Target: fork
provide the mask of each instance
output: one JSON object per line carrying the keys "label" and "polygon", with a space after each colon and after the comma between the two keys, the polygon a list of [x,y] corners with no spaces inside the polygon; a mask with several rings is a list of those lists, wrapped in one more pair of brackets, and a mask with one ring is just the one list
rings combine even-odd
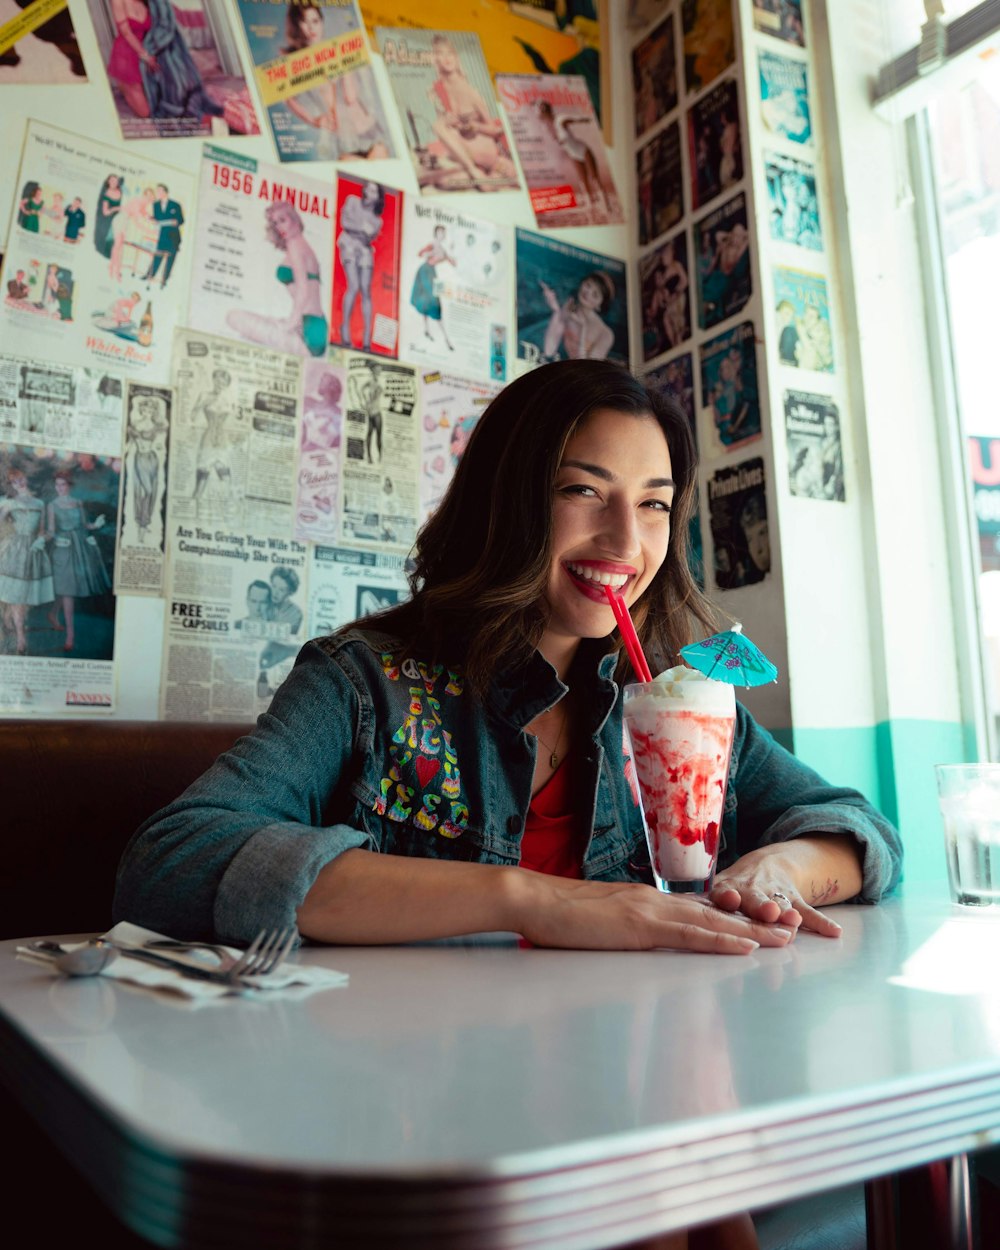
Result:
{"label": "fork", "polygon": [[235,980],[247,977],[264,977],[271,973],[285,960],[295,944],[297,933],[295,926],[286,927],[270,930],[261,930],[236,962],[224,972],[226,976]]}

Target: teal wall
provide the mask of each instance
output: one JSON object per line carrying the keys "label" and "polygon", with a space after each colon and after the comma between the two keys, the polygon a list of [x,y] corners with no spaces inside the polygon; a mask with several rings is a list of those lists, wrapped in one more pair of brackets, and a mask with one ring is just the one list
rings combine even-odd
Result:
{"label": "teal wall", "polygon": [[774,733],[787,746],[790,738],[794,754],[831,782],[856,787],[900,829],[905,850],[904,875],[909,882],[944,879],[946,871],[933,765],[976,760],[973,728],[954,722],[900,719],[868,727],[833,729],[800,729]]}

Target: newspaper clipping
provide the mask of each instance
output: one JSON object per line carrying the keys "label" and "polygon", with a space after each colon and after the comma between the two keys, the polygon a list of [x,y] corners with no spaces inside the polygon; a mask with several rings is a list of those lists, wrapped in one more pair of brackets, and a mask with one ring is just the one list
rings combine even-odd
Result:
{"label": "newspaper clipping", "polygon": [[217,524],[256,534],[289,534],[293,533],[297,415],[301,363],[298,358],[185,330],[176,332],[173,382],[176,414],[172,434],[169,521],[174,534],[179,523],[190,530],[197,521],[207,531]]}
{"label": "newspaper clipping", "polygon": [[316,545],[310,551],[308,637],[326,635],[354,620],[394,606],[410,596],[404,569],[406,557],[397,553],[366,551]]}
{"label": "newspaper clipping", "polygon": [[295,508],[295,537],[301,541],[336,542],[339,527],[340,465],[345,379],[344,365],[339,358],[326,361],[308,360],[303,367],[303,392]]}
{"label": "newspaper clipping", "polygon": [[785,391],[784,403],[790,491],[792,495],[803,498],[845,501],[843,456],[838,409],[831,399],[824,396],[795,391]]}
{"label": "newspaper clipping", "polygon": [[470,217],[457,210],[409,198],[406,204],[401,284],[403,293],[400,311],[400,356],[416,363],[453,369],[457,360],[471,373],[501,381],[507,378],[511,259],[510,228]]}
{"label": "newspaper clipping", "polygon": [[42,444],[51,448],[78,449],[111,455],[120,455],[122,443],[122,380],[102,370],[18,357],[0,356],[0,440]]}
{"label": "newspaper clipping", "polygon": [[188,322],[191,328],[304,357],[324,357],[329,339],[327,313],[330,306],[334,202],[331,186],[208,144],[204,147],[198,202],[199,229],[195,239]]}
{"label": "newspaper clipping", "polygon": [[107,367],[160,383],[168,378],[172,333],[185,308],[186,274],[185,222],[192,205],[190,176],[34,121],[29,121],[18,182],[18,196],[5,261],[6,288],[0,312],[0,337],[6,350],[73,364]]}
{"label": "newspaper clipping", "polygon": [[422,420],[420,493],[421,497],[421,523],[426,520],[442,498],[481,414],[501,388],[500,383],[489,383],[436,372],[422,374],[420,391]]}
{"label": "newspaper clipping", "polygon": [[406,554],[415,540],[419,517],[419,415],[416,371],[408,366],[351,354],[347,358],[347,394],[341,465],[341,545],[353,548],[375,545]]}
{"label": "newspaper clipping", "polygon": [[126,392],[125,457],[122,474],[122,499],[114,579],[116,592],[160,597],[164,592],[167,480],[168,474],[173,395],[169,388],[128,382]]}

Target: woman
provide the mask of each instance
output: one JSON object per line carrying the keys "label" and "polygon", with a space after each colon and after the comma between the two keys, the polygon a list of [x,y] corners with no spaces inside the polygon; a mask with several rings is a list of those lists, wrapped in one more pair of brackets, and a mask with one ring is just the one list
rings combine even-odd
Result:
{"label": "woman", "polygon": [[105,178],[100,190],[95,218],[93,242],[96,250],[107,259],[110,259],[114,238],[112,230],[114,218],[121,209],[123,194],[122,182],[119,175],[112,173]]}
{"label": "woman", "polygon": [[551,104],[543,98],[537,104],[536,109],[543,126],[562,149],[571,165],[576,172],[578,184],[581,189],[580,200],[594,208],[599,215],[607,216],[609,212],[608,193],[602,182],[598,162],[592,150],[572,129],[573,125],[594,126],[593,117],[584,115],[555,114]]}
{"label": "woman", "polygon": [[224,108],[213,100],[206,91],[200,74],[183,36],[171,0],[147,0],[149,27],[142,41],[148,55],[140,64],[140,72],[150,117],[157,119],[193,119],[208,127],[213,116],[221,116]]}
{"label": "woman", "polygon": [[117,34],[112,44],[107,66],[108,77],[117,88],[135,117],[145,119],[150,116],[150,107],[144,85],[142,67],[151,75],[159,73],[159,66],[155,56],[145,48],[143,40],[152,26],[148,5],[141,0],[111,0],[111,11]]}
{"label": "woman", "polygon": [[42,189],[36,181],[30,181],[25,184],[18,207],[17,221],[19,226],[28,232],[38,234],[40,230],[40,218],[44,205]]}
{"label": "woman", "polygon": [[109,260],[109,277],[116,283],[122,281],[125,244],[152,254],[159,232],[154,222],[153,209],[155,194],[153,187],[147,186],[124,202],[122,208],[113,215],[111,224],[112,242]]}
{"label": "woman", "polygon": [[507,150],[502,124],[487,105],[480,92],[468,81],[453,43],[444,34],[434,34],[432,41],[432,61],[438,76],[428,91],[437,115],[432,127],[438,141],[428,146],[431,154],[449,158],[465,172],[471,186],[482,189],[497,186],[517,185],[515,168]]}
{"label": "woman", "polygon": [[148,395],[137,398],[129,415],[127,438],[133,451],[131,480],[134,516],[140,544],[145,542],[152,519],[153,510],[158,496],[160,463],[159,456],[159,445],[168,428],[168,423],[162,411],[162,401]]}
{"label": "woman", "polygon": [[437,266],[445,261],[455,266],[455,261],[445,247],[446,227],[440,224],[434,227],[432,240],[419,250],[418,256],[422,261],[415,275],[410,298],[411,305],[422,315],[425,337],[433,341],[434,337],[430,331],[430,322],[435,321],[440,327],[442,335],[449,350],[454,350],[444,325],[441,300],[435,288]]}
{"label": "woman", "polygon": [[[106,523],[102,514],[92,522],[87,521],[82,502],[71,495],[72,480],[68,472],[58,472],[54,479],[55,497],[47,507],[47,534],[52,543],[52,579],[56,602],[49,614],[50,624],[56,629],[65,629],[64,651],[72,651],[75,645],[74,610],[76,599],[111,592],[111,583],[93,533]],[[59,606],[63,610],[64,626],[59,621]]]}
{"label": "woman", "polygon": [[223,498],[223,506],[227,506],[232,497],[232,477],[231,458],[234,441],[241,436],[227,429],[227,422],[237,411],[234,397],[228,392],[232,382],[232,375],[225,368],[216,368],[213,372],[210,392],[199,395],[192,406],[191,417],[195,420],[199,415],[205,420],[205,429],[200,440],[197,454],[195,485],[192,497],[200,518],[202,511],[203,497],[213,473]]}
{"label": "woman", "polygon": [[341,342],[344,346],[353,347],[350,324],[356,302],[360,295],[362,309],[363,329],[361,351],[370,351],[373,319],[372,278],[374,266],[374,244],[382,229],[385,196],[380,184],[372,181],[365,181],[360,195],[346,195],[341,210],[341,228],[337,240],[338,253],[348,284],[343,297],[341,317]]}
{"label": "woman", "polygon": [[226,323],[239,337],[289,354],[318,357],[325,356],[328,342],[328,325],[321,301],[321,273],[318,259],[305,234],[301,217],[293,205],[284,200],[268,204],[265,214],[266,234],[271,244],[284,253],[286,262],[278,266],[275,278],[286,288],[291,299],[291,308],[286,317],[277,318],[235,308],[226,314]]}
{"label": "woman", "polygon": [[31,491],[26,474],[21,469],[10,469],[7,474],[7,487],[13,494],[0,500],[0,601],[4,606],[3,614],[5,625],[15,633],[17,655],[25,655],[27,650],[26,625],[28,607],[51,602],[54,596],[51,562],[45,548],[44,523],[44,504]]}
{"label": "woman", "polygon": [[552,314],[546,329],[543,347],[544,358],[554,361],[562,352],[571,360],[590,359],[606,359],[614,343],[614,333],[602,317],[614,299],[615,289],[611,277],[600,271],[593,271],[581,280],[575,295],[560,304],[554,290],[544,280],[539,280],[544,298]]}

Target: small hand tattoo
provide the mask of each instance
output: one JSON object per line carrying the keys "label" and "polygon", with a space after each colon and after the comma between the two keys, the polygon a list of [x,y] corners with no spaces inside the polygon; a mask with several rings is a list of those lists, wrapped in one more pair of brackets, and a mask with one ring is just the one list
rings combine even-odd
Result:
{"label": "small hand tattoo", "polygon": [[810,889],[813,905],[819,906],[833,902],[837,898],[839,891],[839,881],[828,878],[825,885],[819,888],[815,882],[811,882]]}

